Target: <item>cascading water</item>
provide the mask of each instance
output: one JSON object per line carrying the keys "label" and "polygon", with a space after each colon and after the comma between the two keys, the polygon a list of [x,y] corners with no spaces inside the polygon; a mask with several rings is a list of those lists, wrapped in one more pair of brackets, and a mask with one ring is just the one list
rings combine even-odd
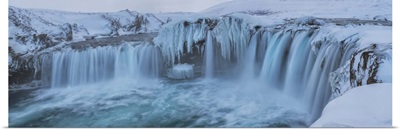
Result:
{"label": "cascading water", "polygon": [[305,105],[308,109],[312,116],[312,120],[316,120],[320,115],[324,106],[328,103],[331,93],[331,88],[328,83],[329,73],[344,65],[345,61],[349,60],[354,50],[355,44],[354,42],[348,43],[344,42],[340,43],[329,41],[320,41],[322,45],[318,52],[311,51],[311,42],[319,32],[312,30],[308,31],[300,30],[295,32],[289,31],[282,31],[275,33],[269,43],[265,56],[260,77],[268,86],[272,86],[284,91],[287,94],[297,99],[302,98]]}
{"label": "cascading water", "polygon": [[292,40],[291,36],[293,32],[289,31],[280,31],[274,35],[269,43],[270,43],[270,45],[267,50],[265,55],[264,62],[262,67],[260,79],[263,80],[265,79],[268,84],[277,88],[282,89],[280,86],[282,86],[282,79],[283,81],[285,75],[283,74],[286,72],[285,68],[288,49]]}
{"label": "cascading water", "polygon": [[[210,64],[217,60],[211,59],[217,57],[223,57],[226,63],[236,67],[226,69],[231,71],[223,72],[227,75],[242,75],[232,77],[239,77],[243,80],[257,78],[267,87],[277,89],[284,92],[287,95],[296,99],[306,107],[313,116],[313,120],[319,117],[322,110],[329,100],[330,94],[330,87],[328,83],[329,72],[332,72],[349,60],[355,49],[356,43],[345,41],[340,42],[334,41],[330,41],[320,37],[319,29],[306,28],[298,29],[259,29],[251,35],[249,26],[244,24],[240,19],[228,17],[221,19],[211,32],[206,27],[196,31],[204,33],[197,33],[196,38],[205,37],[205,69],[204,73],[206,78],[212,73],[212,68],[222,68],[217,64]],[[160,36],[157,41],[162,41],[163,37],[167,38],[159,45],[171,46],[170,42],[174,44],[184,42],[181,40],[175,41],[165,36]],[[179,29],[168,28],[168,30],[182,30],[184,24],[188,24],[188,29],[198,26],[197,23],[180,23]],[[182,31],[176,34],[180,39],[191,39],[184,36],[191,36],[191,34],[187,34]],[[164,51],[165,54],[172,55],[179,55],[181,51],[175,52],[169,51],[170,49]],[[216,45],[211,45],[211,37],[216,38]],[[187,41],[187,47],[192,46],[194,42]],[[205,23],[203,22],[200,27],[204,27]],[[163,34],[168,34],[164,31]]]}
{"label": "cascading water", "polygon": [[214,52],[213,41],[211,31],[208,31],[207,34],[206,43],[205,48],[206,46],[205,53],[205,78],[210,79],[213,77],[214,69]]}
{"label": "cascading water", "polygon": [[[237,59],[236,63],[239,67],[242,80],[258,78],[255,72],[261,70],[258,79],[265,84],[266,87],[274,88],[279,90],[303,103],[312,116],[312,121],[317,119],[320,115],[324,106],[328,103],[331,93],[331,88],[328,83],[329,73],[344,65],[345,61],[349,60],[354,51],[356,44],[355,42],[349,42],[345,41],[341,42],[325,40],[322,41],[316,38],[319,34],[318,30],[312,29],[306,30],[281,30],[274,33],[274,31],[263,30],[255,32],[251,37],[243,60]],[[208,32],[206,43],[206,68],[214,67],[210,64],[212,62],[209,50],[215,50],[209,44],[212,43],[210,38],[212,33]],[[211,69],[206,69],[206,79],[207,75]],[[313,43],[317,50],[312,50]],[[257,67],[257,62],[261,62],[260,67]],[[229,74],[236,73],[239,71],[232,71],[231,73],[227,72]],[[222,50],[216,50],[218,52],[222,52]],[[222,53],[213,53],[216,54],[224,54]]]}
{"label": "cascading water", "polygon": [[[254,79],[256,70],[256,66],[257,50],[257,45],[265,45],[265,43],[261,43],[260,37],[261,37],[260,31],[257,31],[252,37],[250,41],[249,47],[248,47],[244,64],[244,70],[242,74],[243,78],[245,78]],[[260,48],[266,48],[264,47],[260,46],[262,47]]]}
{"label": "cascading water", "polygon": [[[308,55],[313,52],[310,51],[311,48],[309,39],[312,32],[304,31],[297,31],[293,40],[292,44],[290,48],[288,60],[287,64],[287,68],[286,77],[284,83],[284,90],[288,95],[292,95],[297,98],[299,98],[303,95],[299,95],[303,92],[304,88],[303,84],[304,82],[303,78],[307,76],[308,78],[308,75],[301,75],[304,74],[307,66]],[[293,87],[293,86],[297,86],[298,87]]]}
{"label": "cascading water", "polygon": [[51,87],[73,86],[109,80],[117,77],[134,78],[148,77],[153,78],[158,77],[161,73],[163,68],[162,63],[162,57],[158,48],[152,45],[147,45],[143,44],[137,45],[130,45],[126,44],[118,47],[109,46],[103,47],[89,48],[82,50],[71,50],[56,52],[52,54],[52,59],[51,74],[44,74],[47,75],[51,75]]}

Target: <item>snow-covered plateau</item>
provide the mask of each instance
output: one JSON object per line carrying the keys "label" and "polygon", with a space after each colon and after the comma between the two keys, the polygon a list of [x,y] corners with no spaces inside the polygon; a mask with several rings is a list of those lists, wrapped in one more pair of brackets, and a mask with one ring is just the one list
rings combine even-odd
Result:
{"label": "snow-covered plateau", "polygon": [[152,14],[126,10],[116,12],[94,13],[83,13],[9,7],[9,126],[14,127],[392,127],[392,0],[267,0],[231,0],[195,13],[175,12]]}

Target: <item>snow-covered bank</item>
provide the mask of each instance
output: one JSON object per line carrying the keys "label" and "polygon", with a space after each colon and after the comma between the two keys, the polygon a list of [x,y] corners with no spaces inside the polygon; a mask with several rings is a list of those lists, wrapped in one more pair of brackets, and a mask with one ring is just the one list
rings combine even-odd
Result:
{"label": "snow-covered bank", "polygon": [[324,109],[322,115],[316,122],[311,125],[311,127],[392,127],[392,83],[381,83],[379,84],[375,84],[367,85],[355,88],[349,91],[342,96],[335,99],[328,103]]}

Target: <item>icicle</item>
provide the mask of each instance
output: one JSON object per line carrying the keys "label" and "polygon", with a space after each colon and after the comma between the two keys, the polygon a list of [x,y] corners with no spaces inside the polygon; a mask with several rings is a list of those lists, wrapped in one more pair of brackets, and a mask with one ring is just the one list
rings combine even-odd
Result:
{"label": "icicle", "polygon": [[[235,58],[239,61],[243,60],[245,55],[247,46],[250,39],[251,34],[250,33],[250,27],[248,24],[244,23],[242,19],[227,17],[221,20],[217,25],[215,31],[217,41],[220,45],[221,47],[221,51],[222,55],[225,59],[230,60],[234,57]],[[231,55],[232,51],[234,55],[232,57]]]}
{"label": "icicle", "polygon": [[175,61],[175,57],[179,64],[180,58],[183,54],[185,49],[187,53],[192,53],[192,46],[196,43],[204,39],[205,39],[206,35],[207,23],[206,25],[204,18],[200,23],[194,22],[194,23],[186,21],[183,21],[178,23],[174,25],[167,26],[160,30],[159,35],[154,39],[154,43],[161,48],[161,51],[168,65],[173,65]]}

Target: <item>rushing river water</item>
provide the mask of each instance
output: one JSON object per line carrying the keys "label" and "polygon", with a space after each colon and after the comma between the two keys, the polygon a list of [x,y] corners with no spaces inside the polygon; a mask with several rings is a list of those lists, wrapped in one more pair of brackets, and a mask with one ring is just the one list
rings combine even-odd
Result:
{"label": "rushing river water", "polygon": [[167,79],[151,80],[142,80],[134,81],[126,79],[121,79],[93,84],[66,88],[44,89],[35,90],[25,93],[10,93],[10,99],[21,95],[27,99],[17,101],[10,105],[9,120],[10,127],[307,127],[308,123],[306,121],[310,116],[305,112],[295,100],[284,96],[278,91],[261,86],[256,81],[234,82],[229,79],[225,79],[203,80],[198,78],[190,81],[184,80],[171,80]]}

